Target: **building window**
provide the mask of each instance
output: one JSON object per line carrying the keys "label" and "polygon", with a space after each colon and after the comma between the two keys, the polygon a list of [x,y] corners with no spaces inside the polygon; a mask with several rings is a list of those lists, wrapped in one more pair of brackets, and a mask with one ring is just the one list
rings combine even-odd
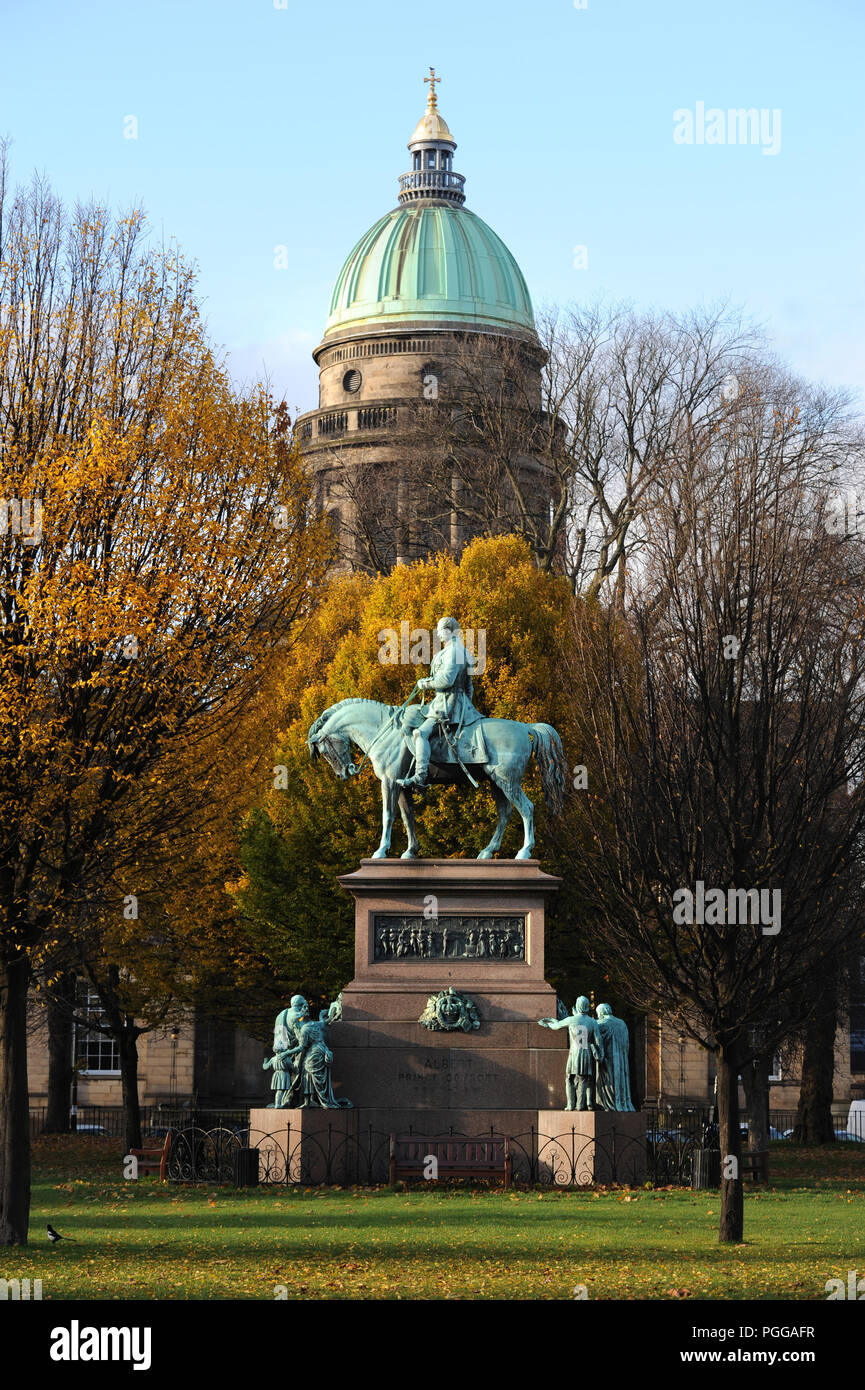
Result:
{"label": "building window", "polygon": [[[86,1027],[79,1023],[75,1027],[75,1058],[80,1069],[90,1074],[118,1074],[120,1070],[119,1046],[116,1038]],[[84,989],[78,996],[78,1012],[97,1022],[105,1014],[97,995]]]}
{"label": "building window", "polygon": [[349,393],[354,393],[358,391],[362,383],[362,374],[356,369],[351,369],[345,373],[343,380],[343,389]]}
{"label": "building window", "polygon": [[781,1064],[779,1055],[773,1055],[769,1076],[768,1078],[769,1082],[779,1082],[783,1080]]}

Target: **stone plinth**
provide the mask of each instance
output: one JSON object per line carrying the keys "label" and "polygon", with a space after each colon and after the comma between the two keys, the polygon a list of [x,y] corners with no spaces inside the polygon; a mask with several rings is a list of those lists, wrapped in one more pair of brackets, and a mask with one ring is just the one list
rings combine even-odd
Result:
{"label": "stone plinth", "polygon": [[[645,1115],[563,1111],[568,1033],[539,1028],[538,1019],[556,1016],[556,994],[544,978],[544,908],[561,881],[542,872],[536,861],[470,860],[364,860],[359,870],[339,880],[355,899],[355,975],[342,992],[342,1020],[330,1026],[333,1092],[354,1102],[352,1109],[253,1110],[251,1114],[252,1140],[261,1153],[260,1180],[346,1183],[387,1181],[388,1142],[390,1134],[481,1137],[504,1134],[510,1139],[515,1180],[572,1183],[644,1182],[646,1170]],[[472,1000],[480,1020],[477,1028],[432,1030],[418,1022],[429,998],[451,987]]]}
{"label": "stone plinth", "polygon": [[[407,1132],[410,1125],[430,1132],[465,1131],[465,1115],[473,1116],[472,1132],[508,1129],[528,1113],[562,1104],[567,1034],[538,1028],[537,1019],[556,1016],[556,995],[544,979],[544,906],[561,881],[542,872],[537,861],[475,860],[363,860],[360,870],[339,879],[356,900],[355,976],[342,992],[343,1020],[332,1027],[334,1093],[374,1116],[374,1126]],[[430,996],[451,987],[471,997],[480,1017],[480,1028],[470,1031],[430,1031],[417,1022]]]}
{"label": "stone plinth", "polygon": [[644,1184],[647,1170],[646,1149],[647,1118],[645,1112],[570,1111],[559,1110],[538,1112],[538,1165],[541,1178],[564,1186],[618,1183],[631,1186]]}
{"label": "stone plinth", "polygon": [[260,1155],[259,1178],[261,1183],[290,1181],[313,1184],[320,1183],[340,1184],[355,1181],[357,1165],[357,1111],[347,1108],[335,1110],[311,1108],[292,1109],[254,1109],[250,1111],[250,1147],[258,1147]]}

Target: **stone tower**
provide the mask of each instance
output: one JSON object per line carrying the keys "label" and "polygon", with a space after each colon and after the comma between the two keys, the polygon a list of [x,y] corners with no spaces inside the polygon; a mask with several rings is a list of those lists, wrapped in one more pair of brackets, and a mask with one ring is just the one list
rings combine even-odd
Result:
{"label": "stone tower", "polygon": [[[514,257],[493,230],[465,206],[464,177],[452,167],[456,143],[438,108],[435,71],[430,68],[428,105],[408,144],[412,168],[399,177],[399,205],[379,219],[354,246],[336,280],[323,339],[313,354],[320,371],[319,407],[299,417],[296,427],[301,449],[315,479],[318,504],[332,515],[339,534],[341,566],[385,570],[442,548],[458,554],[468,539],[484,530],[507,530],[507,499],[498,508],[498,521],[485,524],[467,502],[467,489],[488,498],[504,471],[488,456],[473,483],[465,461],[473,446],[463,447],[458,468],[448,444],[469,409],[477,443],[488,437],[484,420],[501,398],[524,418],[541,419],[541,369],[546,358],[538,340],[528,288]],[[517,444],[511,470],[530,477],[535,506],[548,509],[550,492],[544,468],[523,444]]]}

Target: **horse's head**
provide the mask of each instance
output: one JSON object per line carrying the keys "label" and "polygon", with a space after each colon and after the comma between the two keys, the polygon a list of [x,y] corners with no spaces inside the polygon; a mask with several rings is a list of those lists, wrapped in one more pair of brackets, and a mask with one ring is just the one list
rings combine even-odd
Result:
{"label": "horse's head", "polygon": [[315,760],[321,753],[340,780],[346,780],[357,772],[356,766],[351,759],[351,740],[341,729],[333,727],[332,717],[333,707],[317,718],[308,731],[307,744],[311,757]]}
{"label": "horse's head", "polygon": [[321,733],[314,739],[308,739],[308,745],[313,759],[322,754],[340,780],[346,780],[357,772],[357,767],[351,759],[351,743],[348,737],[340,733]]}

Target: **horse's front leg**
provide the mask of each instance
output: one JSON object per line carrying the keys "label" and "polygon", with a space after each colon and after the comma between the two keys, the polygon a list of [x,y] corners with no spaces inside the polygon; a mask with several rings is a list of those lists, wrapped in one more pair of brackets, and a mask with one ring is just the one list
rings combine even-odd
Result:
{"label": "horse's front leg", "polygon": [[416,831],[413,801],[411,795],[403,789],[399,790],[398,803],[408,842],[407,847],[401,857],[406,860],[417,856],[419,843]]}
{"label": "horse's front leg", "polygon": [[373,854],[373,858],[386,858],[390,847],[392,830],[395,814],[397,794],[397,788],[395,782],[389,779],[382,779],[381,785],[382,791],[382,837],[379,847]]}

